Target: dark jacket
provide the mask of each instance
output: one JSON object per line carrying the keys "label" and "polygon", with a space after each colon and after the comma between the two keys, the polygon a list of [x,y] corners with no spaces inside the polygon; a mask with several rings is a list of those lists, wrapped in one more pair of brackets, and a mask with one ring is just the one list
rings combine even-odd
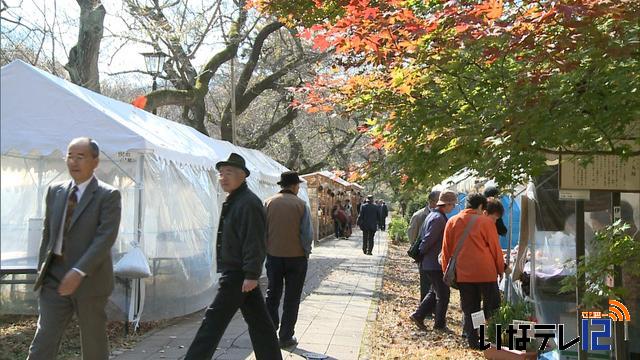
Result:
{"label": "dark jacket", "polygon": [[374,233],[377,229],[378,225],[381,221],[381,217],[379,209],[377,205],[368,202],[362,205],[359,216],[358,215],[357,223],[361,230],[373,231]]}
{"label": "dark jacket", "polygon": [[438,262],[438,256],[442,249],[442,245],[445,226],[448,218],[438,208],[428,214],[423,224],[420,232],[422,239],[419,247],[420,253],[423,257],[421,264],[421,270],[432,271],[441,270],[441,266]]}
{"label": "dark jacket", "polygon": [[228,195],[223,207],[218,228],[216,249],[217,249],[217,272],[242,271],[245,279],[257,280],[260,276],[266,253],[266,213],[261,201],[248,187],[244,182],[240,187]]}
{"label": "dark jacket", "polygon": [[384,218],[388,217],[388,212],[389,214],[388,208],[386,204],[385,204],[381,205],[381,207],[382,217]]}

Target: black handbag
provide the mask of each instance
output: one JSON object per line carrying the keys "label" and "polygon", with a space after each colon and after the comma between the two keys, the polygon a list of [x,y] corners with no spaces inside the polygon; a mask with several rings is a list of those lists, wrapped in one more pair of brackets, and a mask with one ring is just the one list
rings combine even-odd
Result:
{"label": "black handbag", "polygon": [[413,242],[411,246],[407,252],[407,255],[412,258],[415,262],[419,262],[422,260],[423,256],[420,252],[419,247],[422,239],[419,235],[418,238]]}

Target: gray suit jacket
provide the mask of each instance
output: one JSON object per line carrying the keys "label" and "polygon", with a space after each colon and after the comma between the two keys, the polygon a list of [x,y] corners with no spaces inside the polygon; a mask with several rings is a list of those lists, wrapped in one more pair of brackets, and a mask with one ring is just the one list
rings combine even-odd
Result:
{"label": "gray suit jacket", "polygon": [[[64,257],[66,270],[76,268],[84,272],[86,276],[75,293],[74,297],[109,296],[113,290],[114,282],[111,249],[117,237],[121,216],[121,196],[119,191],[113,187],[98,180],[94,177],[85,190],[72,215],[68,232],[64,239],[65,243]],[[38,276],[35,283],[34,290],[38,290],[41,286],[45,275],[52,259],[54,245],[59,232],[66,203],[72,182],[68,181],[62,183],[51,185],[47,192],[43,235],[39,253]]]}

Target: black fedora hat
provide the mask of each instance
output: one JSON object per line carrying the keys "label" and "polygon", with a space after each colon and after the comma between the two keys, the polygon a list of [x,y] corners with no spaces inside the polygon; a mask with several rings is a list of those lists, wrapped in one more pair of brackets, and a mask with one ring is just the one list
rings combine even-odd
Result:
{"label": "black fedora hat", "polygon": [[232,166],[241,169],[245,172],[247,177],[250,175],[250,171],[247,168],[245,164],[245,160],[243,157],[236,153],[231,153],[228,158],[227,160],[221,161],[217,163],[216,164],[216,169],[218,170],[223,166]]}
{"label": "black fedora hat", "polygon": [[286,171],[281,174],[281,178],[279,182],[277,182],[277,184],[284,187],[290,185],[298,184],[303,182],[299,177],[297,172],[293,171]]}

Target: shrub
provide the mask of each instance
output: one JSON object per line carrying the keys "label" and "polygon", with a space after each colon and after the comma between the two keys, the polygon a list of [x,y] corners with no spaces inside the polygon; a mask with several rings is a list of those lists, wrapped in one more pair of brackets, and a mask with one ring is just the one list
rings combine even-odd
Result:
{"label": "shrub", "polygon": [[393,242],[397,243],[400,242],[407,242],[408,240],[407,236],[408,224],[407,220],[400,216],[393,216],[388,228],[388,232]]}

